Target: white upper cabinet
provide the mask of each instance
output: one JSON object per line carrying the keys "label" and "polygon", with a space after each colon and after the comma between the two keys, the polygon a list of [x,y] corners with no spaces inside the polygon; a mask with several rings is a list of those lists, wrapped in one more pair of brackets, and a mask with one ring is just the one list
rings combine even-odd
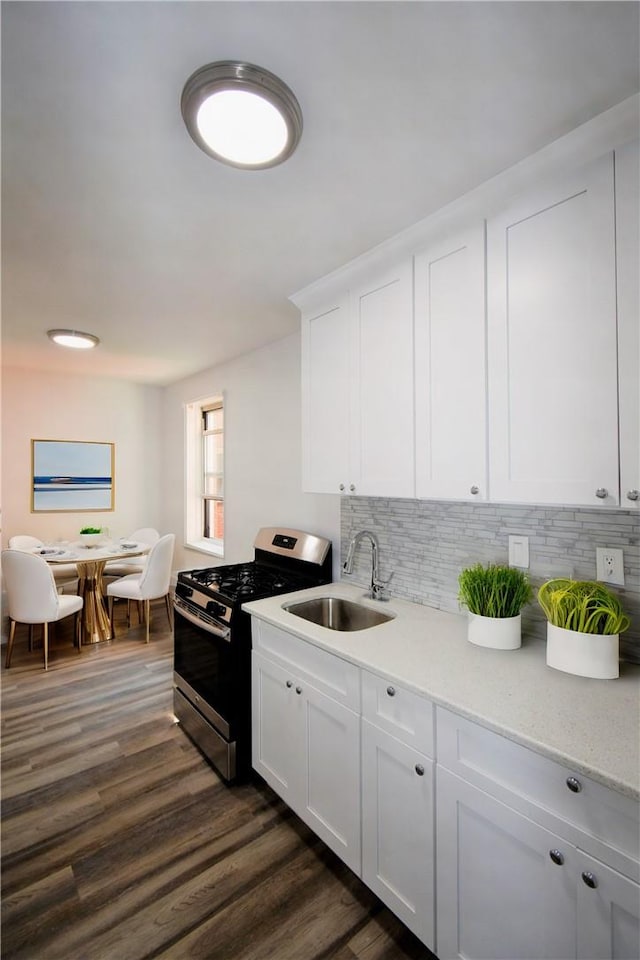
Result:
{"label": "white upper cabinet", "polygon": [[302,417],[303,489],[308,492],[337,493],[344,488],[353,472],[350,455],[350,392],[352,380],[351,361],[351,328],[347,296],[302,318]]}
{"label": "white upper cabinet", "polygon": [[640,300],[639,291],[640,281],[638,265],[640,261],[639,226],[640,195],[640,144],[636,141],[615,152],[616,205],[616,240],[618,296],[619,354],[621,506],[640,509]]}
{"label": "white upper cabinet", "polygon": [[490,498],[496,501],[594,505],[619,504],[616,285],[613,155],[608,154],[577,174],[523,197],[487,223],[488,311]]}
{"label": "white upper cabinet", "polygon": [[352,291],[352,308],[356,331],[357,393],[352,414],[354,460],[360,467],[358,484],[355,491],[363,495],[409,497],[414,496],[413,339],[413,274],[411,260],[407,260],[394,269],[376,276],[368,283],[361,285]]}
{"label": "white upper cabinet", "polygon": [[415,258],[416,497],[482,500],[487,499],[486,453],[485,223],[479,223],[460,233],[431,245]]}
{"label": "white upper cabinet", "polygon": [[413,280],[412,263],[410,259],[393,269],[374,276],[322,308],[304,313],[302,320],[303,459],[303,488],[309,492],[396,496],[409,497],[414,495],[413,412]]}

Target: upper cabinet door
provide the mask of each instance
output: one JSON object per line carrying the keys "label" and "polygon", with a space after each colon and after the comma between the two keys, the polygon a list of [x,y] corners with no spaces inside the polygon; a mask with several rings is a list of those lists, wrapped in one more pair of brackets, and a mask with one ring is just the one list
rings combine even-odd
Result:
{"label": "upper cabinet door", "polygon": [[350,394],[352,379],[351,361],[352,337],[347,296],[302,318],[302,417],[303,491],[320,493],[339,493],[346,488],[350,478]]}
{"label": "upper cabinet door", "polygon": [[435,243],[415,259],[416,496],[420,498],[437,498],[483,500],[487,499],[486,460],[486,356],[485,303],[485,232],[483,222],[457,235]]}
{"label": "upper cabinet door", "polygon": [[616,188],[616,237],[618,294],[620,431],[621,505],[630,508],[640,508],[640,298],[639,292],[640,280],[638,266],[640,259],[639,227],[640,191],[640,144],[636,141],[615,152]]}
{"label": "upper cabinet door", "polygon": [[617,390],[617,365],[613,157],[610,153],[576,175],[523,198],[488,223],[488,308],[489,415],[491,499],[498,501],[594,505],[619,504]]}
{"label": "upper cabinet door", "polygon": [[352,310],[355,327],[355,356],[358,368],[354,381],[352,436],[353,476],[359,476],[354,492],[362,495],[412,497],[415,489],[414,466],[413,329],[413,263],[410,259],[387,273],[374,275],[370,283],[360,285],[352,291]]}

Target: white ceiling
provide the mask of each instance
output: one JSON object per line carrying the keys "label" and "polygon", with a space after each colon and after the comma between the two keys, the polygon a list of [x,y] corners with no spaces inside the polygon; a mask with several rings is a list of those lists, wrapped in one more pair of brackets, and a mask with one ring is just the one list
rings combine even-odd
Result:
{"label": "white ceiling", "polygon": [[[86,372],[163,385],[288,334],[297,327],[298,314],[286,297],[639,90],[638,4],[634,2],[168,2],[2,2],[2,176],[3,362],[14,366]],[[197,149],[183,126],[179,105],[183,83],[196,68],[219,59],[245,59],[277,73],[297,94],[305,118],[302,142],[287,164],[264,171],[241,171],[219,164]],[[102,345],[90,354],[62,350],[46,341],[45,330],[62,326],[89,331],[101,337]]]}

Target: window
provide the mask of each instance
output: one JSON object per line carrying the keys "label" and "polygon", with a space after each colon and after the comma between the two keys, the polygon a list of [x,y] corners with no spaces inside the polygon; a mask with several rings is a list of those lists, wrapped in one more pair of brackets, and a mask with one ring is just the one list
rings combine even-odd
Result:
{"label": "window", "polygon": [[203,537],[223,542],[224,538],[224,416],[222,400],[213,406],[202,409],[203,475]]}
{"label": "window", "polygon": [[185,504],[185,538],[187,546],[218,556],[223,556],[224,540],[224,405],[222,396],[188,403],[185,410],[186,451]]}

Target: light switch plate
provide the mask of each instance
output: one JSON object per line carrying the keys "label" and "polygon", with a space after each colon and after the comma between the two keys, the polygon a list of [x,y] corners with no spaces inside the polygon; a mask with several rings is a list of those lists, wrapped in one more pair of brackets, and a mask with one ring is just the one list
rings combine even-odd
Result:
{"label": "light switch plate", "polygon": [[509,535],[509,566],[516,567],[522,569],[529,569],[529,539],[527,536],[515,535]]}
{"label": "light switch plate", "polygon": [[623,586],[624,584],[624,572],[623,549],[615,548],[598,547],[596,550],[596,558],[597,572],[596,577],[598,581]]}

